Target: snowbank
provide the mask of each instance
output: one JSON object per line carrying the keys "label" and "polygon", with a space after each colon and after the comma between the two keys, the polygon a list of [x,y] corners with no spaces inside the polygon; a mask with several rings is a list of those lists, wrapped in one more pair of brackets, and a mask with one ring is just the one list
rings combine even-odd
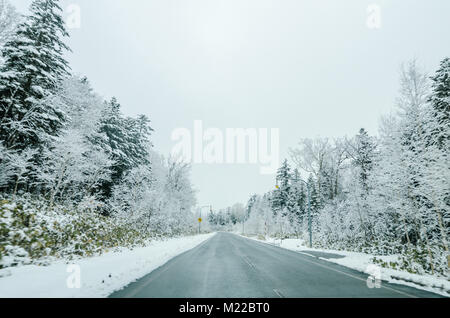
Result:
{"label": "snowbank", "polygon": [[[264,241],[253,237],[242,236],[264,243],[274,245],[287,249],[299,252],[306,255],[344,266],[369,274],[367,270],[369,265],[374,264],[372,260],[375,257],[386,262],[393,262],[397,261],[398,256],[393,255],[389,256],[377,256],[363,253],[311,248],[307,247],[305,242],[300,239],[287,239],[280,242],[280,239],[268,238]],[[450,281],[446,278],[427,275],[422,275],[414,274],[403,271],[380,267],[381,271],[381,279],[390,283],[400,284],[436,293],[450,298]],[[334,254],[341,257],[321,257],[320,253],[325,253]]]}
{"label": "snowbank", "polygon": [[[35,298],[39,297],[50,298],[69,298],[84,297],[88,298],[105,297],[158,268],[174,257],[197,246],[213,236],[213,234],[208,234],[170,239],[163,241],[154,241],[144,248],[124,249],[117,252],[110,252],[100,256],[80,259],[69,263],[65,261],[57,261],[48,266],[42,266],[30,265],[0,270],[0,297],[6,297]],[[77,289],[77,274],[79,268],[81,286]]]}

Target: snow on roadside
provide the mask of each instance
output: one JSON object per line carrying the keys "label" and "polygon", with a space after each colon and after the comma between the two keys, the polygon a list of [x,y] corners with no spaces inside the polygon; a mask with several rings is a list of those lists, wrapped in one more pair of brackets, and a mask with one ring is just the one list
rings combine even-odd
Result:
{"label": "snow on roadside", "polygon": [[[243,237],[264,243],[278,246],[287,249],[299,252],[313,257],[317,256],[307,252],[318,252],[334,254],[342,256],[342,258],[332,258],[318,257],[320,259],[337,264],[369,274],[368,269],[369,265],[374,264],[372,260],[375,255],[356,252],[352,252],[333,250],[311,248],[307,247],[304,241],[300,239],[289,239],[283,240],[281,244],[279,239],[269,238],[262,240],[252,237],[243,236]],[[381,271],[381,279],[390,283],[405,285],[439,294],[450,298],[450,281],[443,277],[437,277],[430,275],[422,275],[414,274],[403,271],[380,267]],[[392,262],[397,261],[397,256],[378,256],[377,254],[376,258],[388,262]]]}
{"label": "snow on roadside", "polygon": [[[13,297],[26,298],[76,298],[81,297],[90,298],[105,297],[158,268],[174,257],[195,247],[212,237],[214,233],[151,242],[148,246],[131,249],[125,249],[115,252],[111,252],[95,257],[79,259],[70,263],[61,260],[53,263],[49,266],[28,265],[0,270],[0,298],[9,298]],[[76,271],[76,267],[69,265],[79,265],[81,288],[69,288]]]}

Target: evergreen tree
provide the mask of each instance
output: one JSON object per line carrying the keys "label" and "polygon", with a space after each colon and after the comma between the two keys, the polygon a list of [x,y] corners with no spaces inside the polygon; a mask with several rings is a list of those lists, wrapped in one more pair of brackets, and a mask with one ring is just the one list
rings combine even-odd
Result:
{"label": "evergreen tree", "polygon": [[247,205],[246,206],[246,214],[244,218],[244,221],[248,219],[256,202],[258,198],[258,195],[254,194],[255,195],[252,195],[248,201]]}
{"label": "evergreen tree", "polygon": [[142,165],[149,165],[149,152],[151,145],[149,138],[152,128],[148,125],[149,121],[145,116],[140,116],[137,120],[132,118],[123,118],[120,110],[121,106],[115,97],[110,102],[106,103],[99,126],[99,133],[107,137],[105,138],[97,138],[97,141],[101,148],[107,152],[115,163],[111,168],[112,172],[112,180],[103,184],[102,188],[103,194],[108,198],[111,194],[112,186],[119,184],[121,179],[126,172]]}
{"label": "evergreen tree", "polygon": [[438,144],[441,148],[444,147],[444,143],[450,139],[450,58],[446,58],[440,63],[440,67],[432,78],[432,93],[430,99],[433,109],[433,114],[438,124],[432,133],[437,136],[437,140]]}
{"label": "evergreen tree", "polygon": [[57,0],[34,0],[30,8],[31,14],[24,22],[19,25],[16,34],[3,48],[3,57],[5,61],[0,70],[0,140],[4,140],[4,145],[8,148],[23,149],[29,146],[36,147],[41,145],[48,138],[56,135],[63,122],[63,113],[51,105],[42,103],[43,98],[53,91],[68,73],[69,67],[63,56],[64,52],[70,50],[60,38],[68,36],[61,15],[61,10]]}
{"label": "evergreen tree", "polygon": [[272,200],[272,205],[275,215],[281,211],[281,212],[286,215],[285,208],[288,207],[290,188],[291,178],[291,169],[289,165],[287,160],[285,159],[282,165],[277,172],[277,188],[274,192]]}
{"label": "evergreen tree", "polygon": [[304,183],[301,181],[301,177],[298,169],[295,169],[292,176],[292,184],[290,193],[289,198],[289,205],[291,208],[292,214],[292,218],[294,222],[298,222],[300,225],[303,220],[307,207],[306,208],[307,202],[307,195],[305,191]]}
{"label": "evergreen tree", "polygon": [[376,146],[373,140],[364,128],[361,128],[358,135],[356,135],[354,143],[350,145],[348,152],[352,158],[353,165],[357,167],[359,171],[359,181],[364,192],[364,193],[368,194],[369,190],[368,180],[371,170],[373,169]]}
{"label": "evergreen tree", "polygon": [[310,175],[307,182],[308,184],[310,199],[310,203],[311,215],[315,215],[321,208],[322,207],[320,198],[319,193],[317,189],[316,183],[312,175]]}
{"label": "evergreen tree", "polygon": [[112,168],[112,180],[109,182],[105,182],[102,187],[103,194],[107,197],[111,196],[112,187],[119,184],[124,172],[132,166],[131,162],[129,160],[126,147],[126,134],[124,122],[120,110],[120,105],[116,98],[112,98],[110,102],[106,103],[103,111],[99,129],[99,133],[105,136],[105,138],[96,138],[96,142],[107,152],[115,163]]}

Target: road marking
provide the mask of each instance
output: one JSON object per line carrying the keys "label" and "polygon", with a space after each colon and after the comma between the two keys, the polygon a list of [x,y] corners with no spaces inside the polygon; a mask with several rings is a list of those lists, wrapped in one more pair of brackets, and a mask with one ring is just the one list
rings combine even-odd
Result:
{"label": "road marking", "polygon": [[[353,278],[361,281],[366,282],[366,280],[356,276],[339,270],[316,262],[305,259],[303,260],[305,261],[327,269]],[[318,258],[315,256],[309,255],[306,253],[288,249],[280,247],[250,239],[247,238],[248,240],[267,246],[267,245],[280,249],[284,251],[290,251],[299,254],[304,254],[314,258]],[[380,287],[411,298],[418,298],[418,297],[405,292],[403,292],[383,285]]]}
{"label": "road marking", "polygon": [[285,296],[277,289],[273,289],[273,290],[278,297],[279,295],[279,298],[285,298]]}
{"label": "road marking", "polygon": [[249,266],[250,267],[254,270],[256,271],[256,268],[254,264],[250,261],[248,257],[244,256],[242,258]]}
{"label": "road marking", "polygon": [[302,254],[315,258],[320,258],[316,256],[311,254],[299,251],[297,251],[297,253]]}
{"label": "road marking", "polygon": [[[308,262],[319,266],[325,268],[342,274],[353,278],[361,281],[366,282],[366,280],[348,273],[346,273],[337,269],[332,268],[323,264],[307,260],[306,261]],[[381,288],[387,289],[397,293],[400,294],[413,298],[418,298],[418,297],[405,292],[399,291],[395,289],[382,285]]]}

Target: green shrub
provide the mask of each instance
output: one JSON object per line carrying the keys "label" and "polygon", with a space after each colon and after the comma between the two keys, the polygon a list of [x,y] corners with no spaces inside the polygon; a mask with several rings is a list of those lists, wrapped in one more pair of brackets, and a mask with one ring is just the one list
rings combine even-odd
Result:
{"label": "green shrub", "polygon": [[118,222],[115,218],[103,216],[91,211],[80,211],[77,207],[69,208],[61,206],[48,207],[44,200],[17,199],[0,201],[0,268],[35,263],[44,263],[51,258],[70,258],[96,255],[117,247],[131,247],[145,244],[150,237],[150,233],[143,233]]}

